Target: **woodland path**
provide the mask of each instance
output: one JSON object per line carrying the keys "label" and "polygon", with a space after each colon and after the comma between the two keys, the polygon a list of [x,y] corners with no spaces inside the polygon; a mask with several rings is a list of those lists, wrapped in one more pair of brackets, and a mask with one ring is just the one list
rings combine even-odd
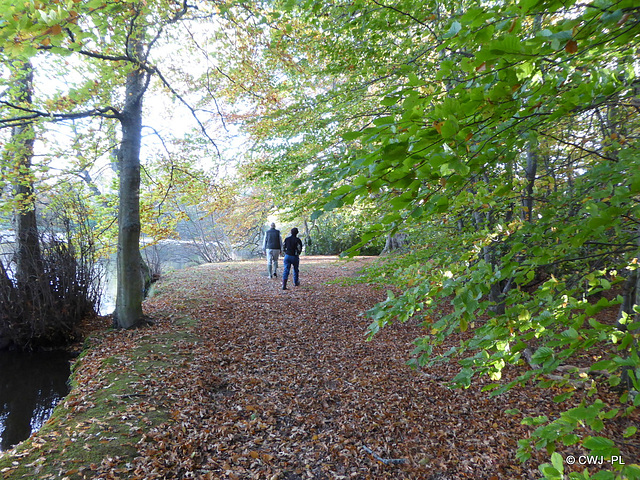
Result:
{"label": "woodland path", "polygon": [[[501,414],[508,400],[525,411],[540,407],[547,400],[523,397],[491,399],[477,389],[450,390],[445,381],[453,372],[415,372],[405,365],[412,349],[412,341],[422,332],[418,325],[397,325],[386,329],[368,342],[365,333],[369,321],[360,314],[386,296],[386,291],[362,284],[328,284],[331,280],[355,275],[367,260],[338,264],[335,257],[303,257],[301,261],[301,286],[282,292],[279,279],[268,279],[262,262],[203,266],[172,275],[170,284],[160,285],[161,294],[148,302],[148,310],[162,312],[174,309],[173,318],[186,315],[199,321],[195,328],[200,340],[191,370],[190,393],[177,397],[174,421],[149,434],[149,453],[136,462],[171,470],[176,479],[190,470],[203,478],[326,479],[538,478],[537,472],[527,472],[515,459],[516,440],[527,434],[517,419]],[[186,449],[176,452],[176,445],[189,445]],[[387,464],[379,459],[402,460]]]}
{"label": "woodland path", "polygon": [[541,454],[523,466],[514,459],[518,439],[526,437],[532,428],[520,425],[521,418],[503,413],[506,408],[517,408],[525,415],[552,414],[557,407],[544,391],[515,389],[495,399],[481,392],[482,381],[466,390],[451,390],[446,384],[458,371],[456,364],[416,372],[405,365],[411,354],[413,340],[425,332],[418,324],[391,325],[367,342],[366,331],[369,321],[361,314],[386,296],[386,291],[363,283],[331,281],[353,277],[372,258],[340,263],[335,257],[301,257],[301,285],[282,292],[279,279],[268,279],[264,261],[206,265],[170,273],[157,282],[156,294],[145,302],[145,312],[156,321],[155,326],[129,331],[104,330],[104,324],[87,342],[90,346],[75,368],[75,387],[40,433],[0,461],[3,478],[144,480],[161,479],[266,479],[270,480],[405,479],[449,480],[460,479],[539,479],[537,465],[549,459]]}

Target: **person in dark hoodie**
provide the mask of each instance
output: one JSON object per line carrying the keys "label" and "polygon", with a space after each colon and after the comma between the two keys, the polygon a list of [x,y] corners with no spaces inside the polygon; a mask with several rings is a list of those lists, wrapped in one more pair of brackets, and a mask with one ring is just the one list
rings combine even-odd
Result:
{"label": "person in dark hoodie", "polygon": [[283,262],[284,266],[284,270],[282,280],[282,289],[287,291],[287,282],[292,265],[293,267],[293,280],[295,286],[299,286],[299,256],[302,251],[303,247],[302,241],[297,236],[299,231],[295,227],[291,229],[291,235],[286,238],[284,242],[284,258]]}

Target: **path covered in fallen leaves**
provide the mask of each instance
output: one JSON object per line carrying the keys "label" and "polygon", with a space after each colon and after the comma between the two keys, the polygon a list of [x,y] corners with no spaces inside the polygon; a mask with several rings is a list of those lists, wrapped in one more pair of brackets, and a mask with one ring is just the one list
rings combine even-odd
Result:
{"label": "path covered in fallen leaves", "polygon": [[[145,302],[145,312],[156,321],[153,327],[127,331],[106,329],[109,319],[90,324],[96,331],[85,343],[90,346],[74,368],[75,387],[38,434],[0,458],[0,473],[3,479],[100,480],[264,479],[268,480],[411,479],[440,480],[475,479],[495,480],[541,478],[537,466],[550,460],[547,452],[536,452],[530,461],[521,465],[515,458],[518,439],[528,437],[534,427],[520,425],[523,416],[547,415],[550,419],[571,405],[551,401],[556,393],[531,386],[516,388],[494,399],[481,390],[488,380],[476,379],[467,390],[451,390],[447,383],[460,369],[455,363],[417,371],[406,367],[415,338],[425,334],[418,322],[388,326],[371,341],[365,339],[369,321],[361,314],[387,296],[385,291],[364,283],[334,281],[355,276],[373,258],[339,263],[336,258],[303,257],[301,261],[301,286],[282,292],[279,280],[267,278],[264,261],[201,266],[167,274],[156,286],[156,295]],[[624,459],[637,459],[637,445],[622,441]],[[608,434],[620,436],[628,424],[613,419]],[[519,374],[524,366],[504,369],[504,378]],[[577,446],[566,446],[561,454],[582,455]],[[452,335],[445,351],[460,341]],[[575,405],[585,393],[581,390],[571,401]],[[520,415],[507,415],[506,409],[519,409]],[[604,402],[616,403],[614,394]],[[580,429],[578,435],[594,434]]]}
{"label": "path covered in fallen leaves", "polygon": [[406,367],[414,339],[421,334],[419,325],[396,325],[385,330],[370,342],[364,333],[369,322],[361,314],[387,293],[364,284],[346,285],[327,283],[343,276],[354,276],[366,260],[338,264],[335,258],[301,258],[301,286],[282,292],[279,281],[267,278],[262,261],[228,265],[208,265],[174,273],[159,285],[160,294],[146,303],[147,312],[160,320],[158,328],[177,319],[193,318],[199,341],[190,349],[193,356],[188,369],[164,389],[164,395],[173,402],[172,420],[148,431],[139,446],[140,454],[130,469],[140,478],[282,479],[377,479],[538,478],[533,464],[530,471],[515,461],[516,441],[527,433],[517,420],[501,413],[507,407],[533,413],[549,402],[544,399],[522,395],[491,399],[476,388],[460,391],[447,388],[446,383],[453,371],[417,372]]}

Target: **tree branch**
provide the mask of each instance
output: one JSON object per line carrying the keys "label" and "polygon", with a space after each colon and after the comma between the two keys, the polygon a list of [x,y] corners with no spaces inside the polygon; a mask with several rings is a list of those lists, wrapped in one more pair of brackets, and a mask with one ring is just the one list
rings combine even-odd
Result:
{"label": "tree branch", "polygon": [[37,50],[51,50],[54,48],[61,48],[71,53],[76,53],[92,58],[103,60],[116,62],[121,61],[132,61],[132,58],[125,55],[110,55],[102,54],[85,50],[75,50],[62,47],[58,46],[48,45],[38,45]]}
{"label": "tree branch", "polygon": [[209,135],[205,127],[200,120],[197,115],[195,110],[170,84],[162,74],[156,67],[154,71],[158,76],[167,89],[178,98],[179,101],[189,109],[193,117],[196,121],[200,127],[201,131],[214,147],[219,157],[220,157],[220,152],[217,145],[213,139]]}
{"label": "tree branch", "polygon": [[113,107],[96,108],[81,112],[65,113],[55,113],[30,109],[4,101],[0,101],[0,105],[3,105],[25,113],[24,115],[7,118],[0,118],[0,128],[6,128],[15,126],[24,125],[31,123],[38,119],[47,119],[54,122],[99,116],[100,117],[117,119],[121,120],[121,113]]}
{"label": "tree branch", "polygon": [[434,37],[434,38],[438,38],[436,34],[432,28],[426,23],[421,21],[409,13],[400,10],[393,6],[385,5],[375,0],[372,2],[381,7],[395,11],[395,12],[408,17],[414,21],[427,29]]}

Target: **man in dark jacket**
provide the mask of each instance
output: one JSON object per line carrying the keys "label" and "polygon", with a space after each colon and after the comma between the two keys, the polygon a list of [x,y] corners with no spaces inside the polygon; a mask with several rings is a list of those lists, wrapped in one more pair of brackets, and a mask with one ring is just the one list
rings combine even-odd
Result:
{"label": "man in dark jacket", "polygon": [[268,267],[268,272],[269,278],[277,277],[278,260],[282,247],[282,238],[279,230],[276,229],[275,223],[271,223],[271,228],[265,232],[263,243],[263,250],[266,255]]}
{"label": "man in dark jacket", "polygon": [[285,239],[284,244],[284,261],[283,259],[284,269],[282,283],[282,289],[287,291],[287,282],[291,266],[293,266],[293,278],[295,286],[299,286],[299,256],[302,251],[303,247],[302,241],[297,237],[298,233],[298,229],[294,227],[291,230],[291,235]]}

